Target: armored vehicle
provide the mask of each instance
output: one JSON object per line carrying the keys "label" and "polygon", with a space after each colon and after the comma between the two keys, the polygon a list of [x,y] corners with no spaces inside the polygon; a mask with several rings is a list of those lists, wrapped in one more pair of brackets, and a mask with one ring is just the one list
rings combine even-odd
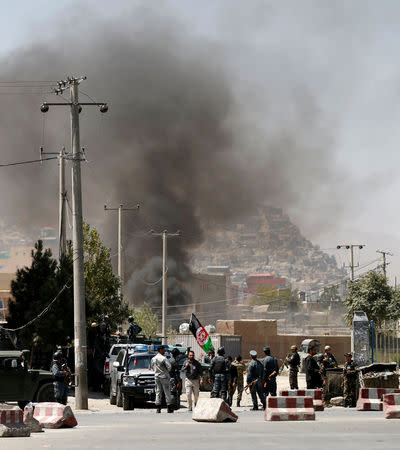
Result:
{"label": "armored vehicle", "polygon": [[27,368],[27,362],[29,358],[29,351],[3,350],[0,353],[0,403],[6,401],[17,402],[22,409],[28,402],[40,402],[55,401],[54,396],[54,386],[53,388],[54,377],[50,371],[30,369]]}

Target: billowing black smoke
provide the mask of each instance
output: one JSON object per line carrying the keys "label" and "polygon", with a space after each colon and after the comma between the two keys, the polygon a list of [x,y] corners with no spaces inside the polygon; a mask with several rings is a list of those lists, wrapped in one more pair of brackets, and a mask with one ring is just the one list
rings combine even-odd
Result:
{"label": "billowing black smoke", "polygon": [[[318,175],[312,183],[304,170],[327,166],[330,156],[326,135],[316,124],[318,113],[306,89],[296,92],[291,120],[273,130],[268,126],[268,117],[248,116],[252,104],[247,103],[245,118],[237,96],[235,76],[231,71],[224,47],[194,35],[181,24],[140,8],[116,22],[100,19],[67,23],[60,21],[51,40],[38,41],[7,56],[1,63],[1,79],[57,80],[71,74],[88,76],[80,88],[82,101],[88,101],[87,93],[97,101],[107,101],[110,107],[109,114],[101,115],[97,108],[85,107],[81,115],[81,144],[85,147],[89,162],[83,166],[84,211],[88,222],[100,226],[105,222],[108,242],[115,243],[117,215],[103,216],[103,205],[131,207],[138,202],[141,206],[139,213],[124,211],[125,278],[128,299],[138,305],[145,299],[156,305],[160,298],[161,255],[162,247],[161,238],[152,237],[147,230],[182,232],[182,236],[168,240],[169,303],[178,304],[191,300],[177,284],[190,276],[187,251],[201,243],[204,235],[202,223],[217,227],[254,210],[256,205],[269,199],[282,207],[297,200],[300,179],[303,187],[311,189],[321,178],[326,180],[327,174],[317,170]],[[39,145],[44,144],[46,151],[57,151],[64,145],[69,148],[68,109],[52,107],[43,120],[39,107],[43,100],[54,101],[51,95],[3,95],[0,113],[2,162],[37,158]],[[57,223],[57,167],[52,161],[40,166],[25,166],[3,170],[0,180],[2,191],[2,209],[11,221],[29,231],[32,227]],[[275,97],[273,80],[269,80],[269,87],[259,94]]]}

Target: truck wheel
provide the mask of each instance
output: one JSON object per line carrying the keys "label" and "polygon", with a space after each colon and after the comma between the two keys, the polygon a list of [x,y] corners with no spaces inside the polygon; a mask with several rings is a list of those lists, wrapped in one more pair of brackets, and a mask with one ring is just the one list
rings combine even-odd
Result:
{"label": "truck wheel", "polygon": [[122,394],[122,406],[124,411],[133,409],[132,406],[133,405],[132,398],[126,394]]}
{"label": "truck wheel", "polygon": [[116,394],[116,404],[118,407],[122,407],[122,395],[121,390],[119,385],[117,383]]}
{"label": "truck wheel", "polygon": [[39,388],[39,389],[36,396],[36,401],[39,402],[55,402],[54,389],[54,387],[52,383],[47,383],[43,385]]}
{"label": "truck wheel", "polygon": [[110,385],[110,390],[109,395],[110,403],[111,405],[115,405],[116,403],[116,395],[114,395],[113,396],[111,387]]}

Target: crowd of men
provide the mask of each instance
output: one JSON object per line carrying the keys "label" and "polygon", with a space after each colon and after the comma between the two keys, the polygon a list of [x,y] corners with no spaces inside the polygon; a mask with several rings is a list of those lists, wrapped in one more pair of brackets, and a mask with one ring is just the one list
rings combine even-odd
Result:
{"label": "crowd of men", "polygon": [[[220,397],[232,407],[234,393],[237,391],[237,401],[236,406],[240,407],[243,391],[249,391],[253,404],[252,410],[258,410],[258,400],[265,410],[267,396],[277,396],[277,377],[285,365],[289,371],[289,383],[291,389],[298,389],[298,374],[301,362],[297,347],[293,344],[280,369],[277,358],[271,355],[270,347],[263,347],[264,356],[262,360],[257,359],[257,352],[253,349],[249,353],[251,359],[247,367],[239,354],[234,360],[231,356],[226,357],[224,347],[218,348],[216,356],[213,349],[204,357],[203,362],[209,365],[207,382],[212,384],[211,397]],[[166,346],[159,345],[157,355],[151,359],[151,367],[155,374],[156,406],[157,413],[161,413],[161,406],[164,398],[166,403],[168,413],[174,413],[174,398],[182,392],[181,370],[185,372],[185,380],[184,384],[188,405],[188,411],[192,411],[199,398],[200,386],[205,382],[202,364],[196,359],[194,351],[190,349],[181,368],[177,361],[183,356],[177,348],[172,349],[171,354],[166,356]],[[98,382],[95,375],[99,372],[109,345],[109,329],[106,316],[100,327],[93,323],[88,335],[89,383],[95,388]],[[311,346],[304,362],[307,389],[326,389],[327,370],[339,366],[329,346],[325,346],[324,353],[317,361],[315,356],[317,351],[316,347]],[[70,371],[62,357],[62,353],[58,351],[54,354],[51,368],[54,378],[54,388],[56,401],[66,404]],[[344,406],[354,407],[356,402],[357,368],[350,353],[346,353],[343,375]],[[128,331],[129,339],[132,343],[141,330],[130,316]],[[246,385],[244,385],[244,376],[246,372]]]}

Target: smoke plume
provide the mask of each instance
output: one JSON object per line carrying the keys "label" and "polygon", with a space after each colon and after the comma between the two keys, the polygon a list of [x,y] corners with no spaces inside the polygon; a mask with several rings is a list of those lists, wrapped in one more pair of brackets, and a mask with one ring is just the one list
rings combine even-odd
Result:
{"label": "smoke plume", "polygon": [[[282,83],[282,74],[273,69],[264,86],[244,82],[243,73],[235,73],[231,64],[232,50],[223,43],[197,35],[177,20],[164,17],[144,7],[134,9],[118,20],[104,19],[61,21],[52,31],[51,41],[38,39],[1,60],[1,79],[6,80],[58,80],[72,74],[88,76],[80,87],[80,101],[90,101],[86,94],[98,101],[109,102],[109,113],[101,115],[97,108],[85,106],[81,114],[81,145],[85,147],[88,161],[82,165],[84,213],[88,221],[105,229],[108,243],[115,243],[117,217],[111,213],[103,214],[103,205],[132,207],[137,203],[141,204],[140,212],[124,211],[125,271],[129,299],[139,305],[144,299],[156,305],[160,300],[161,253],[161,238],[148,235],[147,230],[174,232],[181,229],[183,236],[168,239],[169,302],[175,304],[189,301],[188,295],[176,283],[190,277],[187,251],[201,243],[205,233],[253,212],[258,204],[266,201],[285,208],[306,200],[320,206],[327,192],[315,190],[315,186],[325,185],[331,176],[333,138],[321,121],[318,104],[309,87],[300,79],[287,90]],[[2,162],[32,159],[38,156],[38,147],[43,144],[46,151],[57,151],[64,145],[69,149],[69,109],[53,106],[44,118],[39,109],[41,102],[58,100],[49,95],[33,95],[26,92],[49,91],[46,87],[24,88],[25,95],[1,95],[2,107],[0,111]],[[57,166],[53,160],[41,165],[3,169],[1,180],[3,209],[9,220],[24,229],[57,224]],[[271,51],[271,64],[276,67],[278,57]],[[203,222],[209,224],[207,230],[202,229]]]}

